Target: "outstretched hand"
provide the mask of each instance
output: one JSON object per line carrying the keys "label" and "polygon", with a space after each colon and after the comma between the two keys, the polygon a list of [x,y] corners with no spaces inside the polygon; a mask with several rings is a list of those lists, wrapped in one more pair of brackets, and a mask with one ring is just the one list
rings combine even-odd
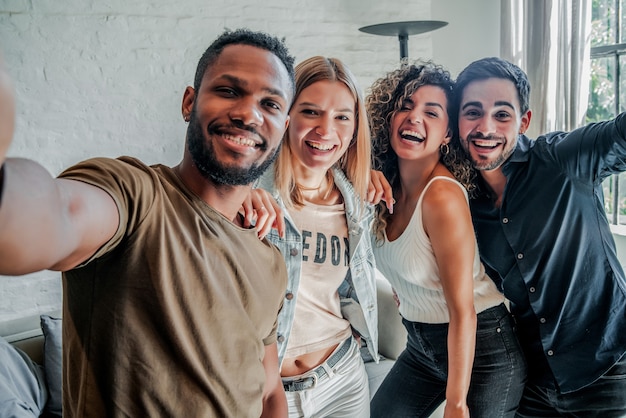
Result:
{"label": "outstretched hand", "polygon": [[395,202],[391,185],[381,171],[371,170],[370,182],[367,194],[367,201],[372,204],[377,205],[382,199],[386,204],[386,206],[390,213],[393,214],[393,206]]}
{"label": "outstretched hand", "polygon": [[240,212],[244,218],[243,226],[246,228],[256,226],[259,239],[263,239],[270,231],[273,228],[277,229],[279,236],[283,237],[285,232],[285,223],[282,211],[276,201],[270,193],[262,189],[253,189],[242,205]]}

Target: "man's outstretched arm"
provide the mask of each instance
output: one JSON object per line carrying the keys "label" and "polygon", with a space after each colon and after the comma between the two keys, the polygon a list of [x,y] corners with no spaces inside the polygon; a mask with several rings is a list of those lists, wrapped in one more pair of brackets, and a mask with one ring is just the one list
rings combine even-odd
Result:
{"label": "man's outstretched arm", "polygon": [[66,270],[75,266],[89,257],[116,232],[119,222],[119,214],[113,199],[103,190],[75,181],[54,179],[42,166],[30,160],[14,158],[7,159],[7,153],[13,139],[15,116],[15,103],[11,80],[0,56],[0,274],[11,275],[20,275],[44,269]]}
{"label": "man's outstretched arm", "polygon": [[119,214],[113,199],[101,189],[76,181],[53,178],[43,167],[36,162],[24,159],[11,158],[3,161],[3,178],[0,202],[0,274],[9,275],[20,275],[45,269],[66,270],[74,267],[95,253],[97,249],[113,236],[119,224]]}

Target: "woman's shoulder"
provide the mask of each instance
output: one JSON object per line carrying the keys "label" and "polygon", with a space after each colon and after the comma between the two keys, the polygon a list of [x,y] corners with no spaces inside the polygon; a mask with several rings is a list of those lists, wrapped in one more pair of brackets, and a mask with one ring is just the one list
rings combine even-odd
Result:
{"label": "woman's shoulder", "polygon": [[465,187],[452,176],[442,175],[438,175],[431,178],[424,189],[422,197],[422,205],[430,209],[437,208],[453,208],[460,204],[467,206],[468,202],[468,196]]}
{"label": "woman's shoulder", "polygon": [[428,181],[424,189],[424,195],[427,191],[440,190],[455,190],[461,188],[464,192],[466,190],[462,183],[457,180],[449,171],[444,169],[440,171],[436,170],[433,173],[432,177]]}

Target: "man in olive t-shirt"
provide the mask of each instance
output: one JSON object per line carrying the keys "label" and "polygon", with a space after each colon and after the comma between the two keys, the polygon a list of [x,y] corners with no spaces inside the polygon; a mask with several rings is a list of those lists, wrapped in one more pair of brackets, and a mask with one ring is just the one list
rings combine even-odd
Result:
{"label": "man in olive t-shirt", "polygon": [[[247,230],[238,211],[250,192],[251,184],[274,159],[288,121],[288,112],[293,95],[293,59],[280,40],[262,33],[240,30],[223,33],[204,53],[197,67],[194,86],[186,88],[182,102],[182,117],[189,123],[182,162],[175,167],[147,166],[132,158],[88,160],[65,171],[55,180],[38,163],[23,159],[5,157],[12,135],[0,135],[0,275],[19,275],[44,269],[64,271],[64,301],[64,416],[147,416],[230,417],[286,416],[286,404],[278,370],[275,332],[277,315],[287,281],[281,254],[265,241],[258,240],[256,230]],[[0,93],[0,114],[5,112],[5,96]]]}

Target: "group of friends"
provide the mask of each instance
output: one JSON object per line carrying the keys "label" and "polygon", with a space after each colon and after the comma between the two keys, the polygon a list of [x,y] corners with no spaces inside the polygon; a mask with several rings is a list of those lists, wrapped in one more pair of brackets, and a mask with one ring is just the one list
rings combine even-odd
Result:
{"label": "group of friends", "polygon": [[[182,161],[174,167],[145,164],[132,157],[88,159],[52,178],[36,161],[6,157],[13,136],[14,100],[7,69],[0,72],[0,275],[19,275],[44,269],[63,271],[63,415],[69,417],[109,416],[314,417],[427,417],[445,400],[444,417],[622,417],[626,415],[626,285],[602,202],[602,179],[626,169],[626,114],[568,132],[549,133],[532,140],[524,135],[531,121],[528,77],[519,67],[496,57],[471,62],[454,80],[446,69],[429,61],[405,62],[373,83],[366,98],[352,73],[339,59],[315,56],[296,64],[282,40],[268,34],[241,29],[222,33],[200,57],[193,84],[183,94],[181,114],[188,124]],[[363,356],[378,361],[376,268],[391,282],[408,336],[407,345],[376,393],[370,396]]]}

